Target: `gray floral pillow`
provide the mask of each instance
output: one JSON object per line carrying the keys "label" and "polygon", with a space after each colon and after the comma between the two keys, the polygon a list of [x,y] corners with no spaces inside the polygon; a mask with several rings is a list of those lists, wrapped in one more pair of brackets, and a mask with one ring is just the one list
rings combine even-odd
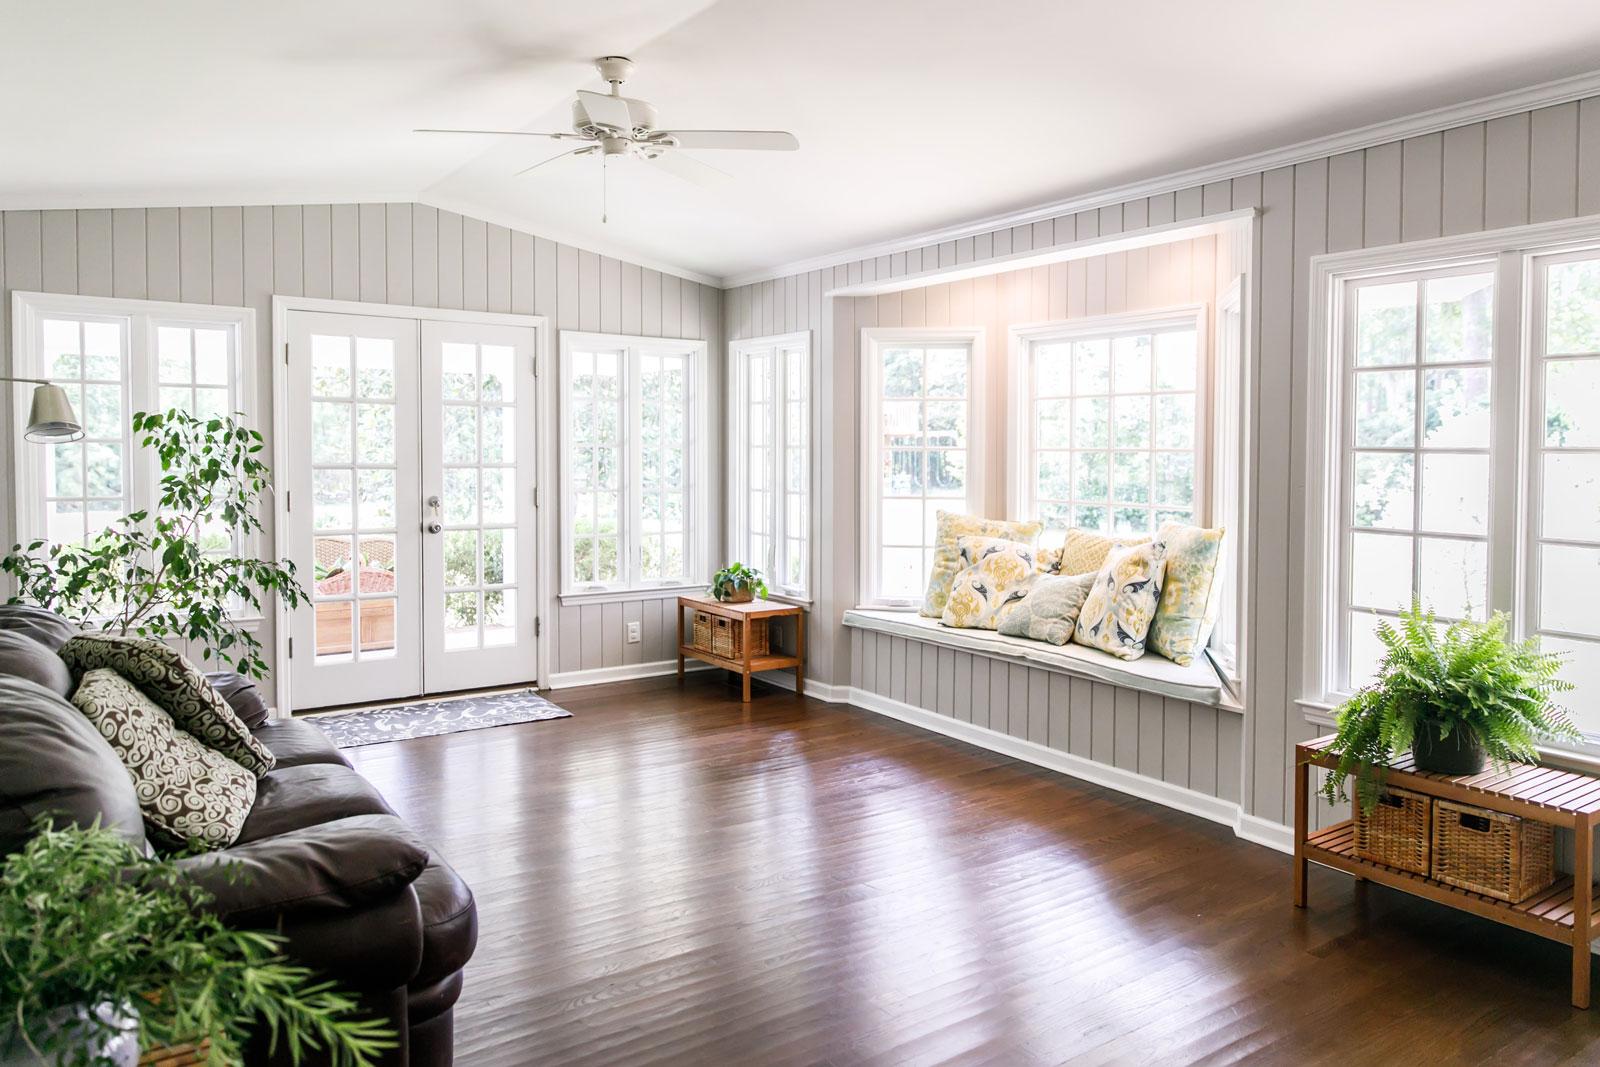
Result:
{"label": "gray floral pillow", "polygon": [[1092,573],[1064,576],[1038,574],[1030,580],[1025,597],[1001,617],[998,628],[999,634],[1064,645],[1070,640],[1079,614],[1097,575]]}
{"label": "gray floral pillow", "polygon": [[252,773],[179,728],[172,717],[134,685],[110,669],[87,670],[71,699],[117,753],[133,781],[140,808],[153,839],[167,848],[198,847],[209,851],[225,847],[235,842],[257,796],[257,779]]}
{"label": "gray floral pillow", "polygon": [[258,777],[274,768],[275,756],[250,733],[249,729],[198,669],[177,652],[159,640],[129,635],[103,634],[79,634],[65,644],[59,654],[76,676],[95,669],[109,668],[133,684],[170,715],[180,728]]}

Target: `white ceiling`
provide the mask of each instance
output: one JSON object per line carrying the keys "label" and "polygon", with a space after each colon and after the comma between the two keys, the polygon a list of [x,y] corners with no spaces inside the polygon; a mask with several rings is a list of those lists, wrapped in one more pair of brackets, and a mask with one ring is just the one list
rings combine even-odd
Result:
{"label": "white ceiling", "polygon": [[[1269,0],[1147,0],[1142,4],[1053,0],[330,0],[259,3],[0,0],[0,208],[422,199],[587,246],[722,277],[1183,169],[1600,67],[1600,5],[1590,0],[1545,0],[1535,8],[1502,0],[1353,0],[1316,5]],[[603,87],[587,61],[603,53],[629,54],[639,65],[627,92],[657,104],[664,127],[791,129],[801,140],[799,153],[698,153],[735,179],[712,193],[626,163],[610,171],[610,223],[601,224],[599,161],[567,160],[520,179],[512,173],[566,146],[525,138],[430,137],[409,132],[416,125],[565,130],[571,90]]]}

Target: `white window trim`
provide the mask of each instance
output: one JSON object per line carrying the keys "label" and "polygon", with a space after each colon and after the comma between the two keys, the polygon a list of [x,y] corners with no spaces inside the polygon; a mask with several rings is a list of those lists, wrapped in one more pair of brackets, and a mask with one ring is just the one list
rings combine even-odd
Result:
{"label": "white window trim", "polygon": [[[156,410],[159,374],[156,358],[155,332],[159,325],[227,327],[236,331],[235,366],[236,405],[252,428],[259,429],[256,389],[256,320],[254,308],[20,291],[12,293],[12,376],[42,378],[49,377],[37,345],[42,319],[53,316],[125,320],[127,341],[124,401],[128,415],[141,408]],[[42,453],[29,450],[37,446],[17,445],[13,464],[15,479],[13,498],[16,539],[26,540],[45,523],[38,506],[41,495]],[[158,480],[154,455],[144,463],[135,462],[130,427],[124,427],[128,481],[123,497],[136,507],[154,504],[153,496]],[[15,426],[25,426],[32,392],[31,388],[12,386]],[[242,556],[253,558],[259,554],[259,534],[251,533],[239,547]],[[136,387],[150,402],[146,405],[134,405]]]}
{"label": "white window trim", "polygon": [[[624,466],[620,473],[619,558],[623,564],[624,580],[614,583],[574,587],[571,580],[573,544],[570,537],[571,479],[561,478],[559,530],[561,604],[605,603],[669,596],[704,590],[709,580],[710,498],[713,491],[709,475],[710,428],[707,363],[707,341],[576,331],[560,331],[560,433],[558,453],[563,464],[572,447],[571,405],[566,402],[571,390],[571,350],[588,346],[626,350],[622,361],[621,392]],[[690,580],[659,582],[632,580],[638,568],[639,540],[634,525],[636,487],[634,475],[638,465],[638,413],[632,397],[636,349],[650,348],[690,357],[689,408],[686,442],[692,460],[686,465],[688,505],[685,515],[685,560]]]}
{"label": "white window trim", "polygon": [[[1218,295],[1211,362],[1211,435],[1214,448],[1211,466],[1211,520],[1214,526],[1220,518],[1228,528],[1224,566],[1225,595],[1233,602],[1233,647],[1231,657],[1218,650],[1225,643],[1214,629],[1209,654],[1219,673],[1236,693],[1241,691],[1245,672],[1246,648],[1245,619],[1248,577],[1247,556],[1251,438],[1248,402],[1248,368],[1250,364],[1250,341],[1247,278],[1241,273]],[[1234,477],[1232,515],[1217,515],[1228,503],[1224,490],[1230,470]],[[1229,317],[1237,318],[1237,351],[1230,351],[1227,334]]]}
{"label": "white window trim", "polygon": [[1196,460],[1196,520],[1203,525],[1211,521],[1210,483],[1212,458],[1216,452],[1212,438],[1210,337],[1207,330],[1208,308],[1203,302],[1150,310],[1010,326],[1007,402],[1007,510],[1011,520],[1036,519],[1032,457],[1035,449],[1032,413],[1032,345],[1042,342],[1075,340],[1183,327],[1194,328],[1196,336],[1196,430],[1198,446]]}
{"label": "white window trim", "polygon": [[919,328],[903,327],[868,327],[861,330],[861,439],[862,443],[860,573],[859,607],[914,609],[920,605],[920,600],[879,597],[878,546],[881,517],[881,349],[896,344],[963,344],[969,346],[968,438],[967,493],[964,504],[969,514],[983,512],[986,465],[987,407],[985,331],[982,327]]}
{"label": "white window trim", "polygon": [[[729,343],[727,378],[728,416],[727,543],[730,553],[740,553],[748,527],[747,461],[748,449],[746,440],[748,365],[751,354],[760,349],[784,350],[801,349],[807,367],[807,512],[805,586],[784,586],[768,577],[769,598],[802,605],[812,604],[815,576],[817,520],[816,467],[816,378],[810,330],[791,333],[735,340]],[[784,490],[774,487],[775,513],[772,538],[780,546],[785,535],[786,511],[783,500]],[[774,413],[785,412],[787,376],[774,370]],[[780,476],[786,439],[783,435],[787,415],[777,414],[775,419],[780,440],[774,445]],[[777,552],[782,549],[774,549],[774,569],[779,569]]]}
{"label": "white window trim", "polygon": [[[1332,681],[1343,649],[1331,605],[1340,603],[1338,538],[1343,525],[1342,504],[1346,464],[1340,437],[1345,404],[1342,347],[1349,312],[1344,297],[1347,282],[1449,267],[1488,266],[1496,275],[1493,372],[1494,415],[1491,442],[1494,484],[1491,488],[1489,606],[1513,607],[1517,635],[1524,633],[1533,603],[1521,561],[1529,549],[1534,516],[1526,482],[1535,431],[1527,402],[1532,320],[1539,304],[1529,304],[1533,258],[1583,249],[1600,250],[1600,215],[1312,257],[1306,398],[1307,434],[1304,545],[1304,620],[1299,704],[1310,722],[1326,722],[1328,712],[1350,696]],[[1512,552],[1495,550],[1509,541],[1516,546]],[[1527,521],[1518,529],[1519,508]]]}

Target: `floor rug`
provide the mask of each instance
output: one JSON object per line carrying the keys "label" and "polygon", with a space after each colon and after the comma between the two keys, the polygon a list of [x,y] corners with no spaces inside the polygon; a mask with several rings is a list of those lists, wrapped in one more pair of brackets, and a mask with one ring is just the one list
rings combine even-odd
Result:
{"label": "floor rug", "polygon": [[316,716],[313,721],[342,749],[394,741],[475,730],[506,725],[571,717],[571,713],[529,690],[481,696],[471,696],[433,702],[374,708]]}

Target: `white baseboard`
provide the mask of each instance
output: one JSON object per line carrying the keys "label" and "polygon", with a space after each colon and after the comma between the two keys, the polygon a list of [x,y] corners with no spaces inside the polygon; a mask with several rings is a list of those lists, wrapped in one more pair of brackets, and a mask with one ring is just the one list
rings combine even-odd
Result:
{"label": "white baseboard", "polygon": [[[547,686],[552,689],[562,689],[669,675],[677,672],[677,659],[555,673],[550,676]],[[685,666],[688,671],[710,670],[717,669],[713,665],[697,661],[688,661]]]}
{"label": "white baseboard", "polygon": [[[805,697],[829,703],[848,703],[851,699],[851,690],[849,686],[836,686],[807,677],[805,683]],[[774,686],[792,691],[796,688],[792,670],[780,672],[767,672],[753,676],[758,680]]]}
{"label": "white baseboard", "polygon": [[1246,814],[1238,803],[1067,753],[1040,744],[938,714],[855,687],[837,687],[847,691],[849,704],[1089,782],[1231,827],[1239,838],[1283,852],[1293,853],[1292,831],[1288,827]]}

